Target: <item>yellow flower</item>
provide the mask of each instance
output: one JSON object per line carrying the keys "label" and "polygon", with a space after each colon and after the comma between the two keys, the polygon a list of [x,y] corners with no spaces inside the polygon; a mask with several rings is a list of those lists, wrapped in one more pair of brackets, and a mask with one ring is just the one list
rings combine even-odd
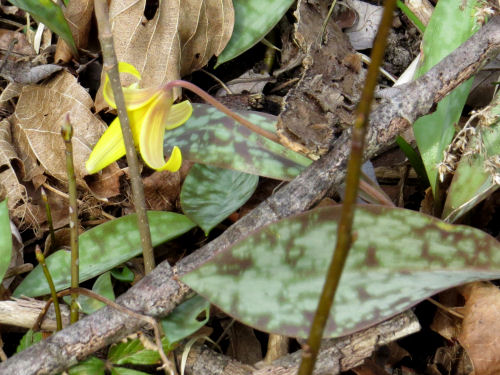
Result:
{"label": "yellow flower", "polygon": [[[143,89],[139,88],[137,82],[123,89],[126,106],[135,145],[146,165],[153,169],[162,170],[176,171],[180,168],[182,161],[181,151],[176,145],[173,149],[169,159],[165,161],[163,150],[163,144],[165,129],[171,130],[183,124],[192,115],[192,107],[188,100],[174,105],[171,93],[166,91],[163,86]],[[100,138],[90,155],[86,163],[86,168],[90,174],[96,173],[120,158],[126,153],[119,120],[117,116]],[[103,91],[104,98],[111,107],[116,108],[108,76],[106,76]],[[131,74],[140,80],[140,73],[131,65],[127,63],[119,63],[119,72]]]}

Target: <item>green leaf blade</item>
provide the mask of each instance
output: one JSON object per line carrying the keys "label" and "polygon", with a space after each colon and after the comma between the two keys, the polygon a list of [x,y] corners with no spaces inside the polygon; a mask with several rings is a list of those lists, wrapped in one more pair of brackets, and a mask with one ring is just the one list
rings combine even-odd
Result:
{"label": "green leaf blade", "polygon": [[180,198],[183,211],[188,217],[199,225],[204,230],[206,235],[218,224],[239,208],[251,197],[257,186],[259,180],[258,176],[211,166],[196,164],[191,169],[183,184]]}
{"label": "green leaf blade", "polygon": [[7,206],[7,200],[0,203],[0,266],[0,281],[2,280],[10,264],[12,255],[12,238],[9,214]]}
{"label": "green leaf blade", "polygon": [[[142,253],[139,233],[137,229],[137,222],[136,215],[132,214],[105,223],[91,229],[79,236],[80,256],[80,282],[85,281],[113,268]],[[181,235],[195,227],[195,223],[183,215],[170,212],[148,211],[153,247]],[[52,276],[57,291],[70,287],[70,253],[64,250],[59,250],[46,258],[47,266]],[[33,297],[50,293],[48,286],[40,266],[37,266],[23,281],[14,292],[15,296],[25,295]]]}
{"label": "green leaf blade", "polygon": [[218,57],[216,67],[238,56],[260,41],[279,21],[294,2],[294,0],[233,0],[235,15],[235,22],[232,36],[228,44]]}
{"label": "green leaf blade", "polygon": [[[184,159],[198,163],[216,166],[220,168],[231,169],[246,173],[282,180],[290,180],[294,178],[304,169],[312,163],[310,159],[254,133],[227,116],[210,105],[193,103],[193,114],[187,122],[180,127],[166,132],[164,143],[165,149],[170,150],[175,146],[180,147]],[[253,123],[269,131],[275,132],[276,116],[249,111],[241,111],[237,113]]]}
{"label": "green leaf blade", "polygon": [[46,25],[51,30],[60,36],[70,47],[75,56],[78,56],[77,49],[70,29],[60,7],[50,0],[9,0],[11,3],[19,8],[24,10],[29,13],[38,21]]}
{"label": "green leaf blade", "polygon": [[[353,230],[358,235],[348,258],[324,337],[337,337],[368,327],[403,311],[435,293],[453,286],[475,280],[495,278],[500,275],[500,245],[494,238],[474,228],[451,225],[419,213],[401,209],[367,205],[357,208]],[[301,215],[274,223],[251,235],[197,269],[181,277],[182,281],[230,315],[258,329],[295,337],[307,337],[322,287],[335,242],[337,222],[340,216],[341,207],[314,209]]]}

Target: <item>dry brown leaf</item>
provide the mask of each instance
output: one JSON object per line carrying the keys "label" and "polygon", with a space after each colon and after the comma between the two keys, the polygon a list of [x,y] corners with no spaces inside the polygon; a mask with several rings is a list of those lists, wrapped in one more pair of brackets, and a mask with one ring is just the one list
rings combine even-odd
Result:
{"label": "dry brown leaf", "polygon": [[462,331],[459,337],[460,342],[467,352],[473,364],[475,375],[496,375],[500,373],[500,341],[498,332],[500,332],[500,290],[495,286],[488,282],[476,282],[466,285],[463,289],[463,294],[466,300],[462,327]]}
{"label": "dry brown leaf", "polygon": [[17,223],[21,230],[29,226],[33,226],[36,228],[40,220],[43,220],[42,212],[38,207],[32,204],[27,188],[23,185],[19,179],[18,174],[22,176],[24,171],[24,167],[13,146],[13,142],[11,134],[11,125],[8,119],[4,119],[0,123],[0,183],[5,189],[8,200],[7,203],[11,218]]}
{"label": "dry brown leaf", "polygon": [[[64,8],[63,12],[70,28],[77,48],[86,48],[88,43],[88,37],[91,24],[91,19],[93,11],[93,0],[71,0],[68,5]],[[71,49],[63,39],[59,38],[56,48],[54,59],[57,62],[67,62],[71,60],[72,56]]]}
{"label": "dry brown leaf", "polygon": [[[135,66],[141,74],[142,78],[141,85],[147,87],[177,79],[204,66],[212,56],[220,53],[231,37],[234,21],[234,11],[231,0],[206,1],[202,0],[165,0],[161,1],[152,19],[148,20],[144,15],[147,0],[112,0],[110,6],[110,21],[112,26],[115,48],[118,60],[127,62]],[[96,103],[96,108],[100,110],[107,107],[99,94]],[[124,76],[122,83],[127,85],[133,82],[132,78]]]}
{"label": "dry brown leaf", "polygon": [[[64,143],[60,134],[60,130],[66,119],[66,114],[70,113],[73,130],[73,147],[75,171],[77,182],[80,186],[88,187],[84,179],[88,174],[85,168],[85,163],[93,147],[107,126],[91,112],[93,102],[89,95],[70,73],[63,71],[46,84],[35,86],[28,86],[22,89],[14,115],[15,121],[15,138],[18,152],[26,167],[30,166],[27,172],[28,178],[33,178],[32,169],[36,168],[38,163],[42,166],[44,171],[63,182],[67,181]],[[113,173],[114,178],[119,179],[119,173]]]}
{"label": "dry brown leaf", "polygon": [[[23,55],[30,56],[36,55],[32,46],[26,38],[25,34],[18,32],[4,29],[0,29],[0,48],[4,50],[8,50],[10,44],[15,38],[17,41],[12,50],[12,52]],[[15,56],[11,56],[12,58]]]}

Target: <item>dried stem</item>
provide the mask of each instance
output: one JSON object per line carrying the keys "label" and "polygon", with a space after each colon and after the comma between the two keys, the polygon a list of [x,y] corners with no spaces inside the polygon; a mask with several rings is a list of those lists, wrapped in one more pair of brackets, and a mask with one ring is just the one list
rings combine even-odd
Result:
{"label": "dried stem", "polygon": [[45,258],[39,246],[37,244],[35,251],[37,260],[41,266],[45,276],[51,292],[52,299],[54,304],[54,308],[56,317],[56,323],[57,327],[56,330],[58,331],[62,330],[62,318],[56,291],[51,275],[46,265]]}
{"label": "dried stem", "polygon": [[[50,206],[48,202],[48,198],[44,188],[42,186],[41,191],[41,196],[45,206],[45,208],[47,220],[49,227],[49,232],[51,240],[51,246],[54,246],[56,242],[55,237],[53,223]],[[50,249],[50,247],[45,247],[43,256],[47,256],[48,252]]]}
{"label": "dried stem", "polygon": [[[79,257],[78,234],[78,211],[76,183],[73,160],[72,138],[73,132],[68,113],[65,123],[60,130],[65,144],[66,164],[68,178],[69,206],[70,245],[71,251],[71,287],[76,289],[79,285]],[[70,322],[75,323],[79,317],[79,309],[77,300],[78,296],[75,292],[71,295],[70,316]]]}
{"label": "dried stem", "polygon": [[191,91],[199,96],[207,102],[236,121],[248,128],[252,131],[256,133],[269,139],[274,142],[279,143],[279,137],[273,133],[267,131],[254,124],[233,112],[227,107],[218,101],[213,97],[209,94],[197,86],[189,82],[181,80],[175,80],[168,82],[165,86],[165,90],[169,90],[174,87],[182,87],[187,89]]}
{"label": "dried stem", "polygon": [[298,373],[300,375],[308,375],[312,374],[319,350],[324,328],[328,319],[337,288],[352,241],[352,225],[363,160],[363,153],[366,133],[374,91],[377,81],[378,71],[384,56],[386,41],[392,22],[396,0],[386,0],[383,14],[372,52],[372,62],[368,69],[366,81],[358,107],[351,140],[351,151],[347,169],[345,197],[343,203],[341,216],[338,226],[336,247],[328,271],[311,329],[309,339],[303,351],[302,360]]}
{"label": "dried stem", "polygon": [[95,0],[94,4],[99,33],[99,38],[102,50],[104,63],[103,70],[109,77],[116,105],[126,150],[126,157],[129,168],[134,204],[137,216],[143,254],[144,264],[146,274],[152,271],[155,267],[155,262],[148,218],[147,214],[144,194],[144,190],[139,170],[139,165],[129,121],[119,75],[117,58],[115,53],[112,34],[109,23],[107,0]]}

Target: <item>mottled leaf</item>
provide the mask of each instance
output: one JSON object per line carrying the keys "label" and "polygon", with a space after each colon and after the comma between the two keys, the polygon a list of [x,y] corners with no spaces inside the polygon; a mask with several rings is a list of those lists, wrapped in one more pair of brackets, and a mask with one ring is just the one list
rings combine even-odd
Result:
{"label": "mottled leaf", "polygon": [[[417,72],[417,76],[421,76],[466,40],[477,30],[474,16],[477,0],[464,1],[448,0],[440,0],[433,13],[423,37],[423,59],[422,64]],[[436,111],[429,115],[420,118],[413,125],[415,138],[422,157],[431,186],[435,195],[438,171],[437,166],[443,159],[443,152],[451,142],[455,131],[455,127],[460,117],[472,84],[472,78],[458,87],[445,97],[438,105]]]}
{"label": "mottled leaf", "polygon": [[257,186],[259,180],[258,176],[221,168],[206,165],[196,164],[190,169],[189,173],[184,182],[180,197],[182,209],[184,213],[204,230],[206,235],[218,224],[239,208],[251,197]]}
{"label": "mottled leaf", "polygon": [[250,48],[262,39],[279,21],[294,2],[294,0],[233,0],[235,17],[234,24],[234,29],[230,40],[226,47],[218,57],[216,67],[221,64],[236,57]]}
{"label": "mottled leaf", "polygon": [[92,357],[74,366],[69,369],[69,375],[104,375],[105,373],[106,366],[105,362],[95,357]]}
{"label": "mottled leaf", "polygon": [[[420,301],[444,289],[474,280],[496,278],[500,275],[500,244],[494,238],[472,227],[451,225],[417,212],[396,208],[366,205],[357,207],[353,228],[356,238],[348,258],[324,335],[328,337],[341,336],[375,324],[411,307]],[[334,246],[341,206],[316,209],[269,225],[220,253],[199,268],[181,277],[182,281],[233,317],[258,329],[294,337],[307,337]]]}
{"label": "mottled leaf", "polygon": [[9,214],[7,206],[7,200],[0,203],[0,281],[2,280],[8,268],[11,261],[12,255],[12,240],[11,227],[9,218]]}
{"label": "mottled leaf", "polygon": [[[136,215],[132,214],[104,223],[85,232],[79,236],[80,258],[80,282],[85,281],[117,266],[142,252],[140,237],[138,232]],[[170,212],[150,211],[148,215],[153,245],[153,247],[187,232],[195,226],[193,222],[183,215]],[[54,282],[56,290],[61,290],[70,286],[70,251],[60,250],[47,257],[46,261]],[[22,282],[14,292],[14,296],[37,296],[50,293],[41,268],[37,266]]]}
{"label": "mottled leaf", "polygon": [[[500,185],[494,181],[493,175],[500,175],[500,166],[497,159],[495,166],[495,160],[500,154],[500,121],[496,121],[495,123],[488,126],[481,125],[476,128],[476,133],[469,142],[456,170],[451,184],[449,189],[442,216],[446,221],[453,222],[469,211],[475,206],[494,192]],[[484,118],[488,118],[497,119],[500,114],[500,94],[497,94],[495,103],[491,110],[486,112]],[[479,146],[480,152],[474,152]]]}
{"label": "mottled leaf", "polygon": [[75,55],[78,55],[74,41],[71,32],[60,7],[50,0],[8,0],[13,4],[29,13],[38,21],[44,24],[53,31],[64,39],[72,49]]}
{"label": "mottled leaf", "polygon": [[[193,116],[182,126],[166,133],[164,144],[167,152],[176,145],[180,147],[184,159],[190,160],[198,163],[207,164],[257,175],[284,180],[291,180],[296,176],[306,167],[312,163],[310,159],[269,140],[249,130],[213,107],[205,104],[193,104]],[[269,131],[275,131],[276,117],[268,114],[246,111],[240,111],[239,114],[255,124]]]}
{"label": "mottled leaf", "polygon": [[[162,341],[167,350],[173,350],[172,345],[194,333],[206,324],[209,320],[210,304],[206,299],[196,294],[195,296],[185,301],[174,309],[167,317],[161,320],[161,323],[165,336]],[[197,318],[203,311],[206,314],[202,320],[198,320]]]}
{"label": "mottled leaf", "polygon": [[111,370],[111,375],[149,375],[148,373],[132,369],[120,367],[113,367]]}

